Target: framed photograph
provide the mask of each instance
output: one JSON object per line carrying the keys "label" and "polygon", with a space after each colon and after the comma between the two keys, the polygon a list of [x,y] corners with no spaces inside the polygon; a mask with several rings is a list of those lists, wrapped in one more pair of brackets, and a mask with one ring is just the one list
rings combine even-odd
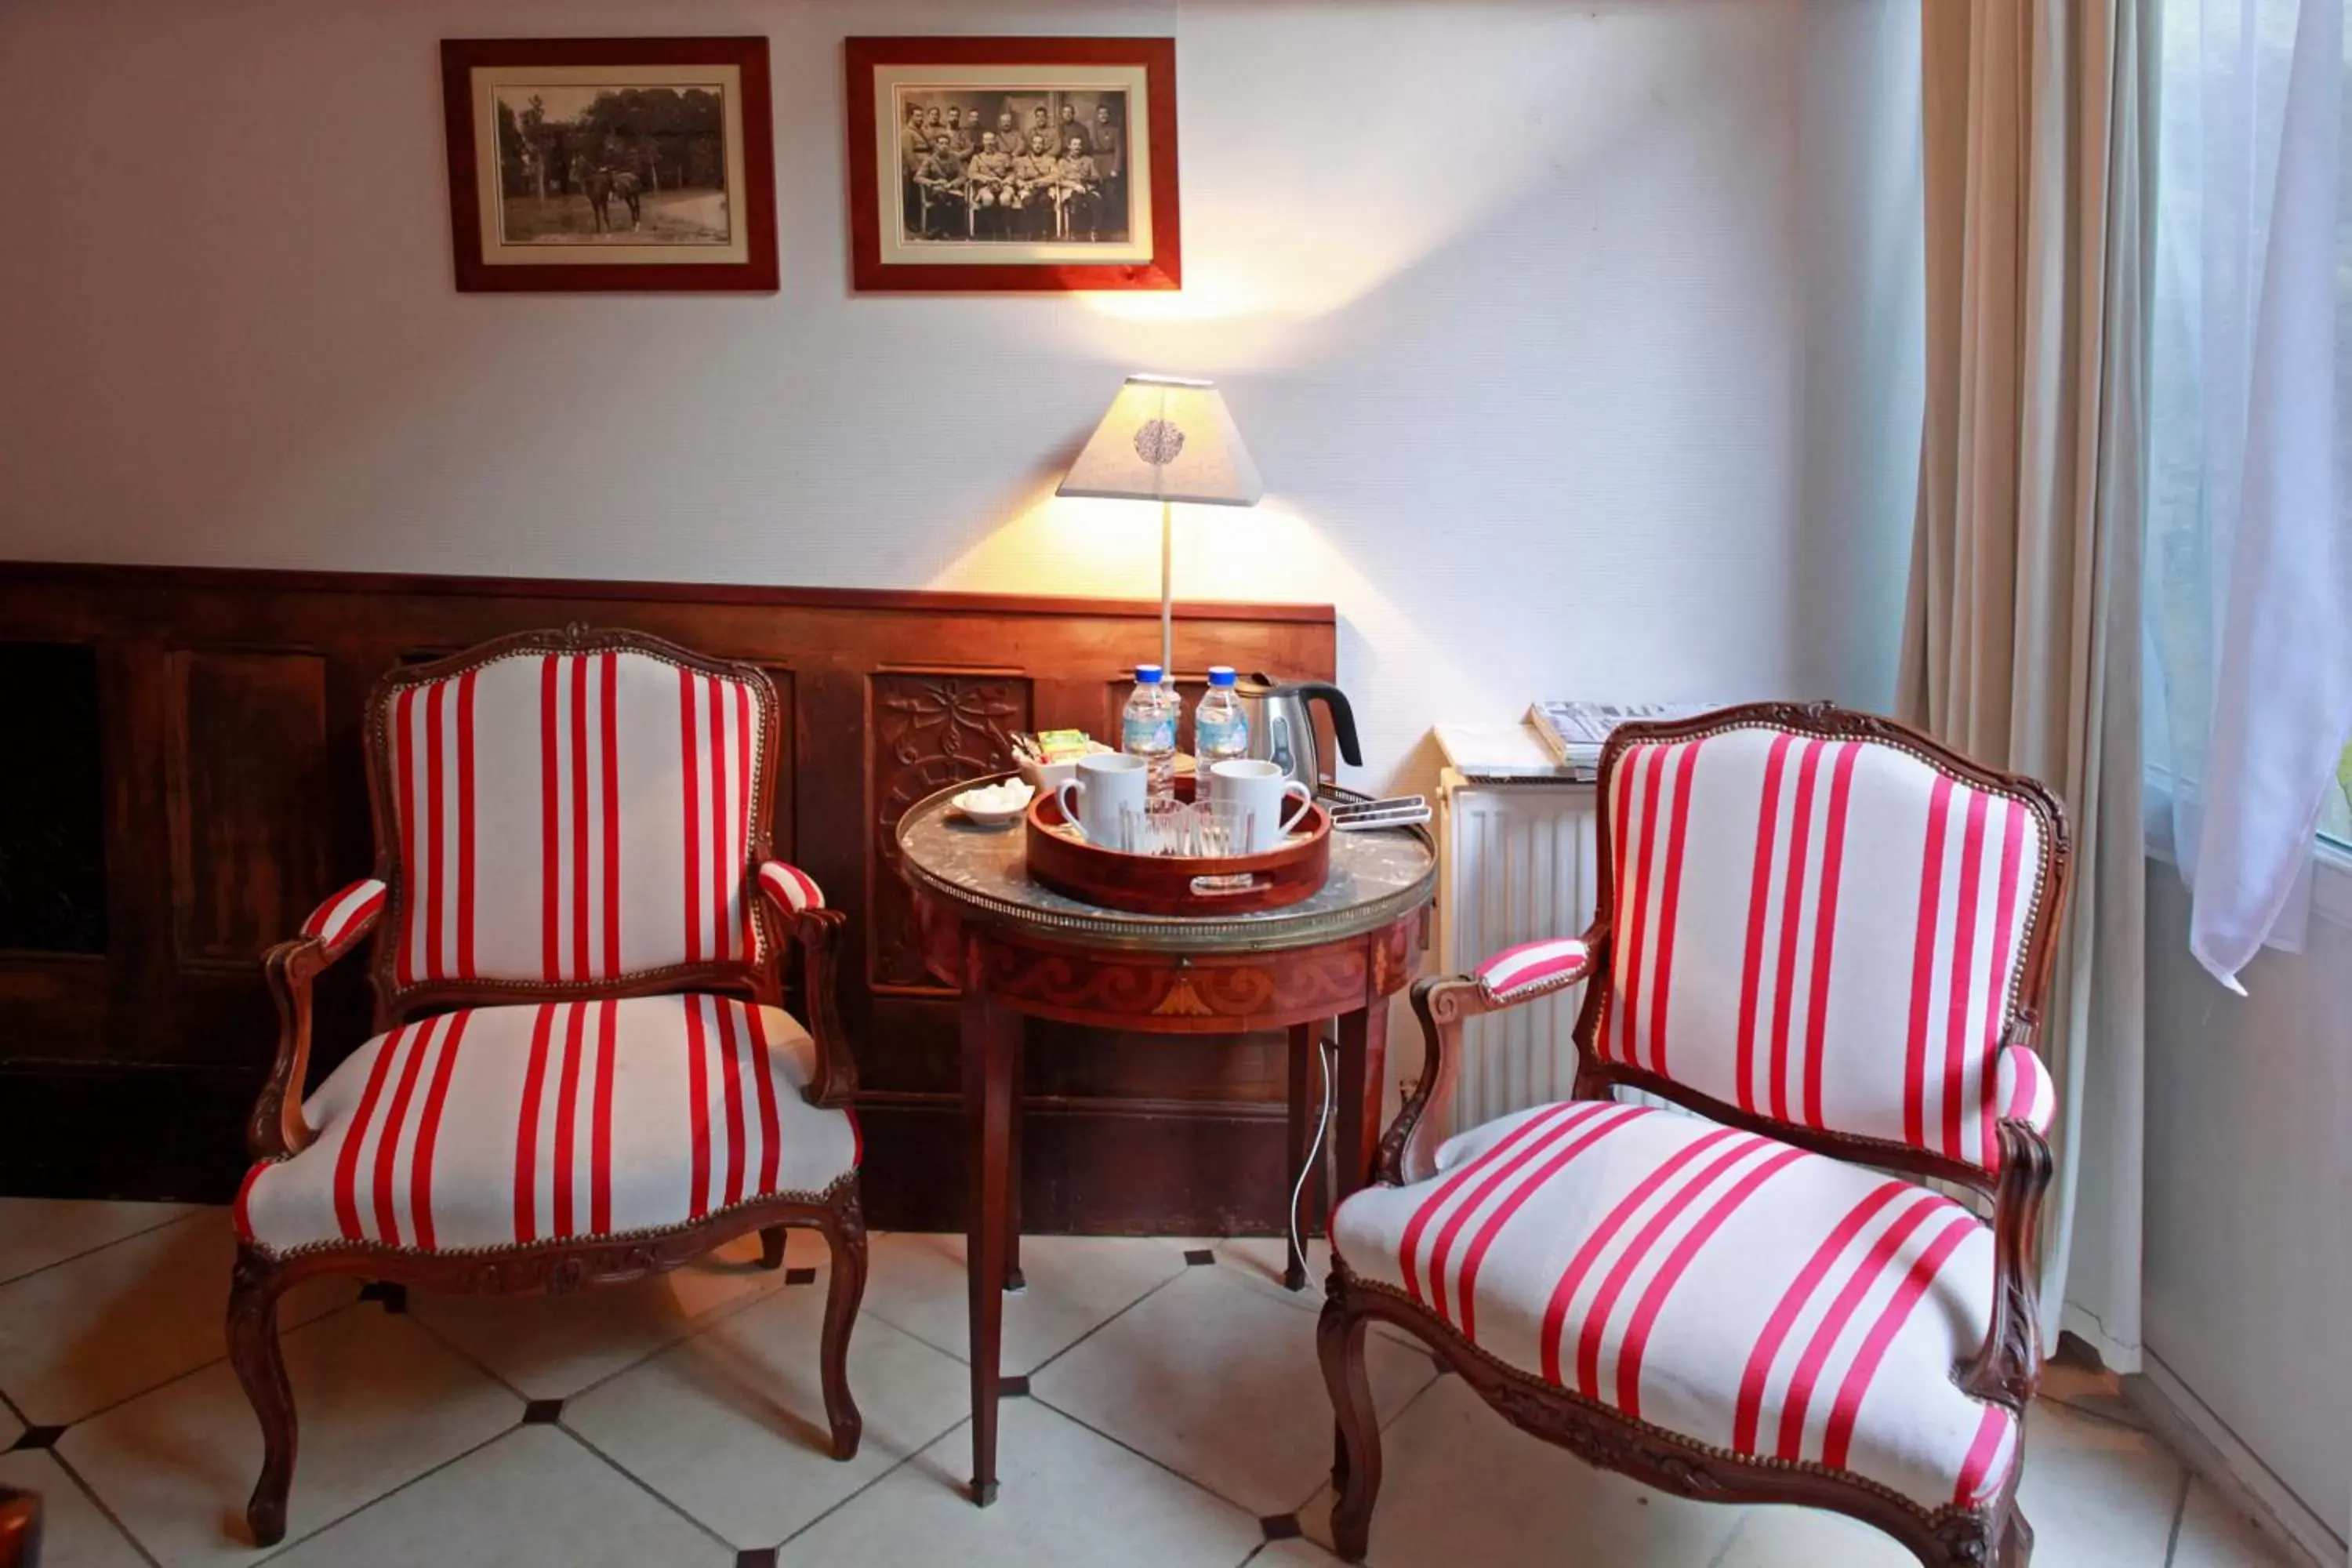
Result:
{"label": "framed photograph", "polygon": [[776,289],[779,281],[768,49],[765,37],[444,40],[442,53],[456,280],[459,291]]}
{"label": "framed photograph", "polygon": [[854,286],[863,291],[1178,289],[1181,276],[1173,39],[1166,38],[850,37],[845,45]]}

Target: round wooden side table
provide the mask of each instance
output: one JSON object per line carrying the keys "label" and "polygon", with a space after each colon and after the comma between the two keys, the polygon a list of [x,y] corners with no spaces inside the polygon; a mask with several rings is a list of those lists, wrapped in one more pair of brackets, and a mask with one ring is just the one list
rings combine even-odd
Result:
{"label": "round wooden side table", "polygon": [[[1028,879],[1020,830],[982,830],[962,822],[950,798],[980,781],[966,781],[933,795],[906,812],[897,827],[901,870],[912,889],[927,965],[961,991],[961,1043],[971,1192],[967,1251],[972,1379],[973,1501],[993,1501],[1003,1289],[1019,1285],[1017,1076],[1024,1016],[1135,1031],[1192,1036],[1282,1028],[1289,1033],[1288,1149],[1294,1173],[1313,1131],[1307,1100],[1316,1036],[1328,1021],[1339,1019],[1339,1067],[1334,1078],[1336,1188],[1342,1198],[1367,1181],[1377,1136],[1388,998],[1406,984],[1437,874],[1433,844],[1422,828],[1335,834],[1326,886],[1310,899],[1287,908],[1214,918],[1150,916],[1099,908],[1050,890]],[[1305,1282],[1303,1261],[1293,1249],[1286,1272],[1294,1288]]]}

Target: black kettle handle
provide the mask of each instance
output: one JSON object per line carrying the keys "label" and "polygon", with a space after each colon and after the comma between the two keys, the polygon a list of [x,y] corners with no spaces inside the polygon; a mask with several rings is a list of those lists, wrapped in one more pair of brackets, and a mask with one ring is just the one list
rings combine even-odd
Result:
{"label": "black kettle handle", "polygon": [[1362,760],[1355,722],[1349,699],[1341,689],[1328,683],[1310,682],[1296,687],[1296,693],[1304,701],[1324,700],[1329,709],[1335,735],[1341,757],[1348,765],[1361,767]]}

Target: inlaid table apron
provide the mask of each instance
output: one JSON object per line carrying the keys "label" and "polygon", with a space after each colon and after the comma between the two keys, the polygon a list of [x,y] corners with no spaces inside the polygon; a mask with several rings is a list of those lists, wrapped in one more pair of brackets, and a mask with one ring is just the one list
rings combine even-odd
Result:
{"label": "inlaid table apron", "polygon": [[[1283,908],[1211,918],[1157,916],[1099,908],[1050,889],[1028,877],[1022,835],[967,825],[950,804],[968,780],[931,795],[903,815],[897,830],[901,870],[913,890],[927,964],[961,992],[961,1055],[971,1172],[969,1247],[975,1502],[993,1500],[1003,1289],[1019,1286],[1018,1079],[1024,1017],[1034,1016],[1079,1025],[1182,1036],[1284,1028],[1289,1034],[1288,1144],[1294,1172],[1308,1147],[1312,1055],[1321,1027],[1338,1018],[1339,1064],[1334,1079],[1337,1185],[1341,1198],[1365,1182],[1377,1132],[1388,999],[1406,984],[1437,872],[1433,843],[1420,828],[1334,834],[1327,883],[1310,899]],[[1294,1289],[1305,1281],[1303,1261],[1293,1249],[1287,1273]]]}

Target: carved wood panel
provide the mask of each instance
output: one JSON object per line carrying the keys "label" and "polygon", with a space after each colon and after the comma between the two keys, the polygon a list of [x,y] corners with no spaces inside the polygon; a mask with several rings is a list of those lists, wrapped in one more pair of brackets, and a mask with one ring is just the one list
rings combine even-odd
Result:
{"label": "carved wood panel", "polygon": [[900,670],[871,677],[871,791],[874,816],[868,954],[870,982],[878,988],[946,994],[924,963],[911,896],[898,870],[895,830],[899,818],[915,803],[950,784],[1011,767],[1013,733],[1032,728],[1032,683],[1015,675]]}
{"label": "carved wood panel", "polygon": [[171,848],[173,948],[181,963],[247,968],[257,952],[292,930],[318,899],[332,889],[316,804],[323,796],[326,670],[324,658],[308,651],[178,650],[168,656],[171,700],[165,774]]}

